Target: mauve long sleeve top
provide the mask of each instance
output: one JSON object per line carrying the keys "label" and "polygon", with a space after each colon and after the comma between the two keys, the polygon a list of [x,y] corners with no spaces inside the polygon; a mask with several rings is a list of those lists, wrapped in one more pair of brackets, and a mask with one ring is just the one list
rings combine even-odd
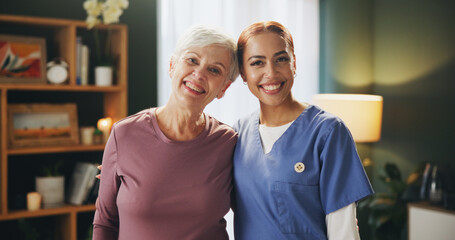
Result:
{"label": "mauve long sleeve top", "polygon": [[207,115],[205,130],[194,139],[187,141],[174,141],[166,137],[160,129],[156,119],[155,108],[151,108],[121,120],[114,125],[103,155],[101,182],[94,220],[93,240],[110,239],[140,240],[145,239],[172,240],[198,240],[211,239],[219,240],[228,239],[224,217],[230,207],[230,193],[232,189],[231,177],[233,152],[238,136],[232,128]]}

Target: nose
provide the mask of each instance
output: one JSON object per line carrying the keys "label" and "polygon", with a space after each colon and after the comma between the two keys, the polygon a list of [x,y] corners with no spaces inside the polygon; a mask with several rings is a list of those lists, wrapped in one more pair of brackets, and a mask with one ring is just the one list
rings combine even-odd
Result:
{"label": "nose", "polygon": [[203,80],[205,78],[205,74],[204,69],[203,67],[197,67],[193,70],[192,74],[195,78],[199,80]]}
{"label": "nose", "polygon": [[270,79],[276,78],[274,77],[277,75],[277,71],[276,66],[273,65],[275,64],[267,64],[265,70],[265,76]]}

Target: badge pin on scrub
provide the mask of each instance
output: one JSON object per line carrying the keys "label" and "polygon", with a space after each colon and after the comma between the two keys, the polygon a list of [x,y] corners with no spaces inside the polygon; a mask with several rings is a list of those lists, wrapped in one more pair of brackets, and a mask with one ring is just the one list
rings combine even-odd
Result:
{"label": "badge pin on scrub", "polygon": [[294,170],[298,173],[302,173],[305,169],[305,165],[301,162],[296,163],[294,166]]}

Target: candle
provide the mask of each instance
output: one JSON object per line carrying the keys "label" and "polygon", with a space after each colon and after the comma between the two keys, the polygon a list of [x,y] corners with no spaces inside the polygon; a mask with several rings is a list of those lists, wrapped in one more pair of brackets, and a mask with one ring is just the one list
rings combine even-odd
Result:
{"label": "candle", "polygon": [[40,209],[41,205],[41,199],[42,199],[41,195],[37,192],[31,192],[27,193],[27,209],[30,211],[35,211],[39,209]]}
{"label": "candle", "polygon": [[81,141],[83,145],[89,145],[93,144],[93,136],[95,129],[95,128],[91,126],[87,126],[85,127],[81,127],[80,129]]}
{"label": "candle", "polygon": [[108,139],[110,131],[112,124],[112,119],[109,117],[105,118],[102,118],[98,120],[97,126],[100,131],[103,132],[103,137],[104,143],[106,143]]}

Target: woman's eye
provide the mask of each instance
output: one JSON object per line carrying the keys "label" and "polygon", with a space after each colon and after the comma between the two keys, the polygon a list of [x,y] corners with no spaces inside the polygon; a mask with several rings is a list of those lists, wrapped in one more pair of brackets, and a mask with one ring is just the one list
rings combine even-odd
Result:
{"label": "woman's eye", "polygon": [[255,61],[251,63],[250,62],[250,66],[257,66],[262,65],[262,61],[258,60],[259,61]]}
{"label": "woman's eye", "polygon": [[197,60],[194,58],[188,58],[187,61],[188,63],[193,64],[197,64]]}
{"label": "woman's eye", "polygon": [[221,71],[219,69],[215,68],[209,68],[209,71],[212,73],[217,74],[217,75],[221,73]]}
{"label": "woman's eye", "polygon": [[288,62],[290,59],[287,57],[279,57],[277,60],[277,62]]}

